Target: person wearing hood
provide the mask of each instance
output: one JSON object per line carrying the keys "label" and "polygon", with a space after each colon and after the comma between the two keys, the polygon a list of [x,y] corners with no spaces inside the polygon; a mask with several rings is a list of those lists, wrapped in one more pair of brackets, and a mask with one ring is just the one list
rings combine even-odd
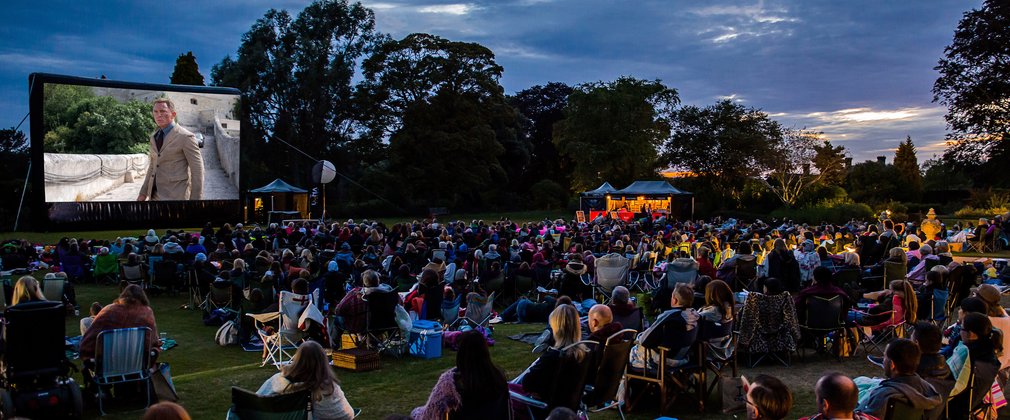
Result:
{"label": "person wearing hood", "polygon": [[145,250],[149,252],[154,246],[160,242],[160,239],[156,233],[154,229],[149,229],[146,236],[143,238]]}
{"label": "person wearing hood", "polygon": [[581,256],[577,254],[572,254],[567,264],[563,269],[563,275],[560,290],[561,295],[567,295],[575,301],[581,302],[585,293],[586,285],[582,282],[581,278],[587,271],[587,267],[583,264]]}
{"label": "person wearing hood", "polygon": [[341,269],[345,271],[349,271],[353,265],[355,260],[354,255],[351,249],[351,245],[346,242],[341,245],[340,250],[336,254],[333,260],[337,262]]}
{"label": "person wearing hood", "polygon": [[856,410],[882,419],[889,400],[894,399],[910,405],[915,409],[924,411],[924,419],[934,420],[941,416],[944,406],[942,396],[935,388],[916,373],[921,357],[921,351],[916,343],[907,339],[899,339],[890,343],[886,348],[883,362],[886,379],[881,382],[878,387],[872,389],[869,394]]}
{"label": "person wearing hood", "polygon": [[367,270],[362,273],[362,281],[364,286],[360,287],[356,287],[347,293],[339,303],[336,308],[336,313],[340,318],[339,320],[344,330],[356,332],[364,332],[366,325],[366,321],[368,309],[367,304],[367,298],[370,294],[392,292],[392,288],[388,285],[380,282],[378,273],[373,270]]}

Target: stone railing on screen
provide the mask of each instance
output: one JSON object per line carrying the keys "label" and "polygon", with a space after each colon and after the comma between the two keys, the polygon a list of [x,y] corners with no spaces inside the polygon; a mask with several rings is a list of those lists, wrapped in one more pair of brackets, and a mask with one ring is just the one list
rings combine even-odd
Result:
{"label": "stone railing on screen", "polygon": [[49,202],[68,202],[89,201],[126,183],[142,182],[148,168],[149,159],[147,154],[66,154],[44,153],[44,172],[45,200]]}
{"label": "stone railing on screen", "polygon": [[213,123],[215,142],[221,166],[235,187],[239,189],[240,148],[239,121],[221,119],[215,115]]}

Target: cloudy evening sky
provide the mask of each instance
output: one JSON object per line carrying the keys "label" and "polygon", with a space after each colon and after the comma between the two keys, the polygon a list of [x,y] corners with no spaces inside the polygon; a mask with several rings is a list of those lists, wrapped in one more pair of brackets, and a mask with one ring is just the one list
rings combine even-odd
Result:
{"label": "cloudy evening sky", "polygon": [[[454,3],[431,0],[362,2],[375,11],[378,29],[398,38],[413,32],[427,32],[454,40],[478,42],[492,49],[505,71],[501,81],[507,93],[556,80],[570,84],[613,79],[623,75],[660,80],[679,91],[684,104],[707,106],[724,97],[761,109],[787,125],[823,131],[829,139],[848,148],[857,162],[883,154],[890,160],[897,144],[909,134],[919,148],[920,162],[943,149],[944,108],[932,103],[930,89],[937,75],[933,69],[964,11],[980,6],[981,0],[891,1],[868,0],[710,1],[503,0]],[[28,73],[41,72],[167,84],[177,55],[192,50],[208,80],[211,66],[238,49],[242,34],[270,8],[286,9],[296,15],[308,0],[126,1],[12,1],[4,3],[4,25],[0,27],[0,127],[16,126],[28,111]]]}

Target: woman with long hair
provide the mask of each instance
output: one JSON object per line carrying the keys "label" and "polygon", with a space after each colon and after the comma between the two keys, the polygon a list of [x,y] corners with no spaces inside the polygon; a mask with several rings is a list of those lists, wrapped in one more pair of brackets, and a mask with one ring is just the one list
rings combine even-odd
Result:
{"label": "woman with long hair", "polygon": [[472,330],[462,333],[459,339],[459,349],[456,356],[456,366],[443,373],[435,385],[425,405],[414,409],[410,418],[428,420],[442,420],[448,418],[461,418],[465,419],[480,418],[491,420],[508,418],[510,408],[508,388],[504,374],[492,361],[485,338],[481,333]]}
{"label": "woman with long hair", "polygon": [[713,280],[705,286],[704,291],[705,305],[699,313],[702,319],[714,322],[728,322],[733,320],[734,306],[735,301],[733,293],[728,284],[721,280]]}
{"label": "woman with long hair", "polygon": [[355,413],[347,401],[342,390],[339,385],[321,345],[314,341],[306,341],[299,346],[290,364],[264,382],[256,394],[265,396],[305,390],[311,390],[312,413],[314,419],[349,420],[355,418]]}
{"label": "woman with long hair", "polygon": [[911,283],[905,280],[894,280],[890,284],[888,289],[878,292],[864,294],[864,298],[879,301],[877,305],[871,307],[867,313],[859,313],[854,317],[857,324],[875,333],[887,327],[904,323],[914,324],[917,319],[918,302],[916,297],[915,290]]}
{"label": "woman with long hair", "polygon": [[553,390],[559,387],[555,382],[571,378],[559,375],[563,358],[572,358],[579,363],[584,362],[588,354],[588,349],[580,344],[575,344],[581,339],[581,329],[579,315],[577,309],[569,304],[558,304],[549,317],[549,324],[553,334],[554,344],[549,348],[510,385],[510,389],[540,399],[549,397],[553,400],[565,400],[564,396],[551,395]]}
{"label": "woman with long hair", "polygon": [[21,303],[23,303],[46,300],[40,288],[37,280],[31,276],[22,276],[16,283],[14,287],[11,306],[15,306]]}
{"label": "woman with long hair", "polygon": [[[80,359],[85,360],[95,358],[96,343],[98,334],[103,331],[124,328],[145,327],[150,329],[146,342],[146,348],[157,353],[161,350],[159,336],[154,314],[147,297],[141,286],[136,284],[128,284],[113,303],[103,308],[95,317],[90,328],[83,335],[80,347]],[[156,358],[152,358],[152,364]]]}

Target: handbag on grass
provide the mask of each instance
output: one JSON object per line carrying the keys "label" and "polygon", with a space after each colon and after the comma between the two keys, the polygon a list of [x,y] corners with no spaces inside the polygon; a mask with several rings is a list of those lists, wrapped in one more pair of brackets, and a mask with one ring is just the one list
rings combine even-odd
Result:
{"label": "handbag on grass", "polygon": [[743,377],[725,377],[720,379],[720,391],[722,398],[722,412],[726,414],[741,412],[746,409],[746,393]]}
{"label": "handbag on grass", "polygon": [[179,399],[174,385],[170,371],[170,367],[168,363],[157,363],[159,364],[151,369],[151,381],[153,390],[158,401],[163,402],[168,401],[176,403]]}

